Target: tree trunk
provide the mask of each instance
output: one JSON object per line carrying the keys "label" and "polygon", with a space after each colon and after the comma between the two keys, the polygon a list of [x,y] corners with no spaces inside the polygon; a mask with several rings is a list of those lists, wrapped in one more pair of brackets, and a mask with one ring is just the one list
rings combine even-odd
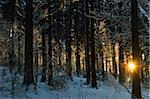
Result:
{"label": "tree trunk", "polygon": [[[94,31],[94,20],[95,19],[91,18],[91,55],[92,69],[92,87],[97,87],[96,76],[95,63],[95,44]],[[94,11],[93,0],[90,1],[91,7],[91,11]]]}
{"label": "tree trunk", "polygon": [[46,59],[47,61],[46,56],[46,46],[45,42],[46,44],[45,39],[45,35],[43,31],[42,36],[42,61],[43,59],[42,63],[43,61],[42,66],[42,73],[41,82],[45,82],[46,80]]}
{"label": "tree trunk", "polygon": [[[89,60],[90,62],[89,57],[89,19],[90,18],[86,17],[85,18],[86,22],[85,20],[86,28],[86,42],[85,40],[86,44],[85,50],[86,58],[85,56],[86,66],[86,81],[88,85],[90,82],[90,67]],[[87,1],[85,1],[86,5],[85,3],[86,14],[89,15],[89,2]]]}
{"label": "tree trunk", "polygon": [[104,64],[104,60],[103,51],[101,51],[101,60],[102,64],[101,62],[102,66],[102,78],[104,82],[105,77]]}
{"label": "tree trunk", "polygon": [[21,47],[20,43],[21,39],[21,34],[20,36],[18,32],[18,71],[20,75],[21,73]]}
{"label": "tree trunk", "polygon": [[[49,38],[49,44],[48,42],[49,48],[48,52],[49,54],[49,58],[48,71],[48,83],[50,86],[53,76],[53,72],[52,59],[52,51],[51,38],[52,40],[51,35],[51,28],[49,31],[49,36],[48,34]],[[49,28],[50,28],[50,27],[49,26]]]}
{"label": "tree trunk", "polygon": [[[119,39],[119,82],[122,83],[123,83],[123,54],[122,43],[121,36]],[[119,10],[119,15],[122,16],[122,12],[121,14],[122,8],[122,2],[118,2]],[[120,33],[120,36],[122,32],[121,23],[122,20],[120,20],[118,28],[118,32]]]}
{"label": "tree trunk", "polygon": [[71,5],[70,3],[69,8],[67,14],[67,20],[68,18],[67,27],[67,32],[66,45],[66,55],[67,69],[67,73],[69,77],[70,78],[71,78],[72,72],[71,59],[71,41],[72,43],[71,33],[72,19],[72,0],[70,0]]}
{"label": "tree trunk", "polygon": [[72,74],[71,73],[72,69],[71,64],[71,36],[69,32],[68,37],[66,41],[66,52],[67,56],[66,57],[67,67],[68,71],[67,69],[67,73],[68,75],[70,79]]}
{"label": "tree trunk", "polygon": [[11,0],[10,3],[10,9],[11,7],[10,11],[11,15],[7,17],[11,18],[10,19],[11,23],[11,27],[9,29],[10,42],[9,51],[9,61],[10,71],[12,71],[13,67],[15,64],[14,58],[15,60],[14,55],[14,44],[13,40],[14,28],[15,14],[16,10],[15,12],[15,6],[16,0]]}
{"label": "tree trunk", "polygon": [[59,61],[59,66],[61,66],[61,50],[62,52],[61,45],[61,40],[57,41],[59,42],[59,57],[58,55]]}
{"label": "tree trunk", "polygon": [[145,60],[144,58],[144,61],[142,55],[143,51],[142,49],[140,54],[141,56],[141,74],[140,72],[141,78],[141,82],[144,83],[144,72],[143,67],[144,65],[143,64]]}
{"label": "tree trunk", "polygon": [[123,83],[123,52],[121,42],[119,42],[119,82],[122,83]]}
{"label": "tree trunk", "polygon": [[139,39],[138,35],[139,37],[138,30],[138,15],[137,17],[138,13],[137,8],[138,5],[137,0],[132,0],[131,3],[131,11],[132,19],[131,17],[132,27],[132,43],[133,59],[134,63],[136,67],[136,70],[134,70],[133,75],[133,86],[132,91],[133,97],[132,95],[133,99],[137,99],[138,97],[138,99],[142,98],[141,95],[140,79],[140,52],[139,54],[140,50],[139,45],[139,40],[137,39]]}
{"label": "tree trunk", "polygon": [[105,59],[106,65],[106,75],[108,72],[108,65],[107,67],[108,63],[107,57],[105,57],[106,61]]}
{"label": "tree trunk", "polygon": [[[77,37],[77,45],[76,58],[76,65],[77,71],[76,69],[77,73],[78,77],[81,69],[80,68],[80,61],[79,48],[79,40],[78,42],[79,38],[78,40],[79,37]],[[77,33],[77,35],[78,35],[78,34]]]}
{"label": "tree trunk", "polygon": [[79,22],[79,16],[77,10],[78,10],[78,6],[79,2],[75,1],[77,2],[74,2],[74,10],[75,8],[74,13],[74,22],[75,20],[74,24],[75,22],[74,28],[76,36],[76,48],[77,46],[76,53],[76,70],[78,77],[80,73],[80,60],[79,49],[80,51],[79,46],[79,24],[78,26]]}
{"label": "tree trunk", "polygon": [[49,19],[48,17],[49,23],[49,32],[48,30],[49,34],[48,32],[49,41],[48,44],[49,48],[48,52],[49,56],[49,60],[48,69],[48,84],[50,85],[52,80],[53,74],[52,61],[52,42],[51,29],[51,17],[50,12],[51,8],[50,5],[51,1],[47,2],[49,3],[48,14]]}
{"label": "tree trunk", "polygon": [[115,43],[111,46],[113,46],[113,54],[112,58],[113,66],[113,72],[115,73],[113,73],[115,78],[117,78],[117,67],[115,57],[116,57],[115,50]]}
{"label": "tree trunk", "polygon": [[37,42],[36,44],[36,51],[35,55],[36,53],[35,58],[35,62],[36,68],[36,72],[35,75],[36,73],[35,78],[35,85],[37,85],[38,77],[38,53]]}
{"label": "tree trunk", "polygon": [[26,22],[25,27],[25,62],[24,75],[24,79],[23,84],[27,85],[28,86],[30,84],[34,83],[33,72],[33,23],[32,19],[33,17],[32,13],[33,9],[33,0],[28,0],[26,3],[26,8],[25,13],[26,11],[25,16],[25,24]]}
{"label": "tree trunk", "polygon": [[57,36],[56,40],[58,43],[58,51],[57,62],[60,67],[61,65],[61,36],[60,38],[61,34],[60,36],[61,32],[60,29],[61,31],[61,27],[60,23],[62,15],[62,11],[58,11],[57,16],[57,20],[56,18],[57,24]]}

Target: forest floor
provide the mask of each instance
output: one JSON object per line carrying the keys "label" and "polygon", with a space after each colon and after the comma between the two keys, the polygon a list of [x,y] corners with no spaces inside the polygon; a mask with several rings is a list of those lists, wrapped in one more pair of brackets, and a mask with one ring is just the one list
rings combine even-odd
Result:
{"label": "forest floor", "polygon": [[[112,77],[114,76],[109,75],[105,81],[99,80],[97,82],[97,87],[99,88],[93,88],[89,85],[87,85],[85,84],[86,80],[82,75],[79,77],[75,75],[72,76],[72,80],[66,80],[65,78],[61,80],[62,79],[57,79],[53,86],[49,86],[45,83],[40,82],[40,76],[38,77],[38,81],[35,89],[35,85],[31,85],[28,90],[22,85],[23,77],[18,74],[12,76],[8,68],[0,66],[0,99],[131,99],[131,94],[127,91],[128,90],[118,83],[119,82]],[[150,90],[148,87],[147,89],[142,87],[142,95],[144,98],[145,99],[150,99]],[[131,86],[127,86],[129,90],[130,92],[131,90]],[[59,83],[62,82],[64,83]],[[11,86],[13,85],[14,87]]]}

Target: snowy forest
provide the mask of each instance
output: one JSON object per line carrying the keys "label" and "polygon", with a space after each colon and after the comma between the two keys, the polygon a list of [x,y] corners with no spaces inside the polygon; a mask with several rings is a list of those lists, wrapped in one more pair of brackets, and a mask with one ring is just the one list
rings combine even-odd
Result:
{"label": "snowy forest", "polygon": [[150,99],[150,64],[149,41],[150,43],[149,35],[150,31],[149,27],[150,21],[150,0],[0,0],[0,99]]}

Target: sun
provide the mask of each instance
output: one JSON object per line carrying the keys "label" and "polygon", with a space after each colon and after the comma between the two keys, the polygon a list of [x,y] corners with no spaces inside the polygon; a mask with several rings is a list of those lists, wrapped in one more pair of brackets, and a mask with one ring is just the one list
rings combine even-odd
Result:
{"label": "sun", "polygon": [[129,65],[128,66],[131,71],[133,71],[135,68],[135,64],[133,63],[129,63]]}

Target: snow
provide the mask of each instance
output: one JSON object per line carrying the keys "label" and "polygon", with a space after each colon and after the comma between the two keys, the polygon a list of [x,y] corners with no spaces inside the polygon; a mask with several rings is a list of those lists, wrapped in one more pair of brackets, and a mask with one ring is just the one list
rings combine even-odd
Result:
{"label": "snow", "polygon": [[149,18],[149,17],[145,10],[143,9],[141,5],[138,5],[140,9],[141,15],[142,13],[145,17]]}
{"label": "snow", "polygon": [[[34,85],[31,85],[27,91],[25,91],[26,89],[22,84],[22,82],[23,76],[16,75],[17,81],[16,79],[15,86],[14,95],[10,94],[11,90],[11,76],[7,68],[1,67],[0,68],[0,99],[130,99],[131,97],[131,96],[123,86],[118,83],[119,82],[112,77],[114,76],[109,75],[106,81],[97,81],[97,83],[98,89],[94,88],[93,88],[89,85],[84,84],[86,81],[84,77],[83,79],[83,76],[78,77],[78,76],[73,75],[72,80],[66,80],[64,88],[58,89],[52,89],[45,83],[41,83],[40,81],[40,77],[38,78],[39,80],[36,88],[36,90]],[[150,97],[150,96],[146,96],[149,92],[150,91],[146,90],[144,92],[145,97],[143,98],[145,99],[149,99]],[[6,69],[5,70],[5,71],[2,70]]]}

